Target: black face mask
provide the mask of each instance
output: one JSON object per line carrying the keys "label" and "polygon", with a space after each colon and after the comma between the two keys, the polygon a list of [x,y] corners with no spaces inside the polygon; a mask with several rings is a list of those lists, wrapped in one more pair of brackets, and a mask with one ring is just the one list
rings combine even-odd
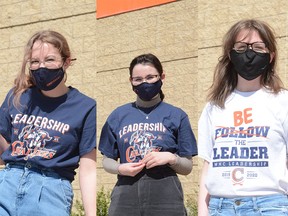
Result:
{"label": "black face mask", "polygon": [[147,101],[151,100],[154,97],[160,92],[162,84],[162,80],[160,78],[158,81],[154,83],[150,83],[144,82],[139,85],[136,86],[132,86],[133,90],[142,100]]}
{"label": "black face mask", "polygon": [[238,53],[234,50],[230,50],[230,55],[231,61],[237,73],[243,78],[247,80],[252,80],[256,78],[261,75],[268,70],[270,62],[270,54],[268,53],[258,53],[250,49],[248,49],[243,53]]}
{"label": "black face mask", "polygon": [[31,73],[34,79],[36,85],[40,90],[47,91],[51,90],[58,86],[59,84],[63,79],[64,75],[64,71],[62,67],[61,68],[53,69],[43,68],[39,68],[36,70],[31,70]]}

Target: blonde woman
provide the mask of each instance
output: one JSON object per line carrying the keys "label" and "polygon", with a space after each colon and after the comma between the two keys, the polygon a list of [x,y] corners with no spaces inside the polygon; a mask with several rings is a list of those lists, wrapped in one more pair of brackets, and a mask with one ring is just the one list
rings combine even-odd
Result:
{"label": "blonde woman", "polygon": [[0,173],[0,216],[33,215],[42,215],[69,216],[71,211],[73,196],[71,183],[74,179],[75,171],[78,167],[80,161],[80,184],[86,216],[96,216],[96,210],[96,101],[84,95],[74,88],[65,84],[68,69],[71,63],[71,54],[67,41],[60,33],[53,31],[40,31],[33,35],[27,43],[21,71],[15,81],[15,85],[8,94],[1,107],[0,121],[1,145],[1,157],[5,164],[5,168]]}

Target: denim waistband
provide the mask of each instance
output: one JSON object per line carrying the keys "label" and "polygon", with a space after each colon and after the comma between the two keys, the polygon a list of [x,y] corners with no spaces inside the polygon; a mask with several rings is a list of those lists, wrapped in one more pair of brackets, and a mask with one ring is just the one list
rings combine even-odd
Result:
{"label": "denim waistband", "polygon": [[257,196],[253,196],[233,197],[235,198],[231,197],[232,198],[219,197],[211,195],[211,200],[212,198],[217,200],[218,199],[224,201],[230,202],[234,202],[236,200],[246,201],[250,201],[254,199],[265,199],[269,198],[267,199],[274,198],[287,198],[288,196],[287,194],[282,194],[276,193],[278,194],[263,195]]}
{"label": "denim waistband", "polygon": [[51,168],[49,168],[43,167],[33,163],[29,162],[24,163],[18,162],[9,162],[5,165],[5,169],[9,169],[14,168],[18,169],[27,170],[43,175],[56,178],[61,178],[60,175]]}
{"label": "denim waistband", "polygon": [[287,204],[288,204],[288,198],[287,194],[270,194],[272,195],[257,196],[247,197],[227,198],[226,198],[211,196],[210,199],[209,205],[216,205],[220,209],[223,207],[235,206],[235,207],[244,205],[247,206],[252,206],[255,208],[257,208],[257,206],[266,205],[268,204],[271,205],[275,202],[278,203],[279,201],[284,202]]}

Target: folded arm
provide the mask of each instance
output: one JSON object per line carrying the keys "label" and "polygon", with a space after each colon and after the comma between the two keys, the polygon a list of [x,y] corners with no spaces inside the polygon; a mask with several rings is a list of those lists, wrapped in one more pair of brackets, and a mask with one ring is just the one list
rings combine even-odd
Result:
{"label": "folded arm", "polygon": [[126,163],[120,164],[115,160],[111,158],[109,158],[104,155],[103,154],[103,158],[102,162],[104,170],[109,173],[113,174],[117,174],[127,176],[131,176],[133,177],[139,173],[145,166],[146,165],[141,162],[133,163]]}
{"label": "folded arm", "polygon": [[118,174],[130,176],[134,176],[138,173],[146,166],[147,169],[157,166],[168,164],[176,173],[183,175],[188,175],[192,170],[193,161],[191,156],[189,157],[181,157],[175,154],[173,154],[169,152],[152,152],[148,154],[147,154],[141,162],[135,163],[129,163],[119,164],[116,160],[109,158],[104,155],[103,157],[103,161],[102,162],[104,170],[112,174]]}

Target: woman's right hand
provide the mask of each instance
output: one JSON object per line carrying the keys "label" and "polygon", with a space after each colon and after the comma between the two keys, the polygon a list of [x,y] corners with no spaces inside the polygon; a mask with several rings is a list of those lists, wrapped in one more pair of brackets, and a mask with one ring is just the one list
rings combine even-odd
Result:
{"label": "woman's right hand", "polygon": [[141,162],[136,162],[138,163],[124,163],[119,165],[118,170],[120,175],[129,176],[133,177],[137,175],[145,166],[145,164]]}
{"label": "woman's right hand", "polygon": [[[4,151],[9,147],[9,145],[5,139],[4,139],[2,135],[0,135],[0,157]],[[0,159],[0,165],[5,165],[4,161]]]}
{"label": "woman's right hand", "polygon": [[9,145],[3,136],[0,134],[0,156],[9,146]]}

